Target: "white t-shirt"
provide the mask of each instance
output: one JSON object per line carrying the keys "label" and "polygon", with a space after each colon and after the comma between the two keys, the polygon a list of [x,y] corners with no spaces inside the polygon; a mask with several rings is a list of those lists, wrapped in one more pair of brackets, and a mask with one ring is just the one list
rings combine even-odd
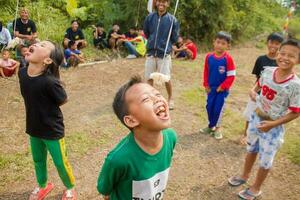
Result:
{"label": "white t-shirt", "polygon": [[3,44],[8,44],[12,39],[10,34],[8,30],[9,29],[7,29],[3,27],[1,32],[0,33],[0,43]]}
{"label": "white t-shirt", "polygon": [[293,112],[300,113],[300,80],[295,73],[293,74],[285,80],[281,82],[276,82],[275,78],[275,74],[278,68],[279,67],[266,67],[261,76],[259,80],[259,84],[261,88],[261,92],[257,99],[257,106],[274,120],[280,118],[286,114],[288,110]]}

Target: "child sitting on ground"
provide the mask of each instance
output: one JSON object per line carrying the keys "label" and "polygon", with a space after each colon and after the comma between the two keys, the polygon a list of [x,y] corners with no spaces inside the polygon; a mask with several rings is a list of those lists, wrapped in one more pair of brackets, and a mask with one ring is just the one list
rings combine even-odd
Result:
{"label": "child sitting on ground", "polygon": [[77,49],[77,47],[76,42],[71,40],[68,44],[68,47],[64,52],[66,64],[65,65],[67,68],[72,67],[77,67],[79,63],[83,63],[84,62],[84,58],[83,55],[80,50]]}
{"label": "child sitting on ground", "polygon": [[145,56],[146,52],[146,44],[147,40],[142,36],[143,34],[143,30],[141,29],[140,28],[137,32],[137,37],[136,37],[132,39],[127,39],[123,40],[124,42],[125,47],[128,49],[129,53],[130,54],[126,57],[129,59],[138,58],[136,57],[141,57]]}
{"label": "child sitting on ground", "polygon": [[94,36],[93,41],[94,45],[96,48],[103,49],[108,47],[106,40],[106,33],[103,27],[103,24],[101,23],[99,23],[95,26],[91,26],[95,29],[93,33],[93,38]]}
{"label": "child sitting on ground", "polygon": [[[239,193],[239,197],[246,200],[253,200],[262,194],[261,187],[268,175],[272,166],[276,154],[284,140],[284,129],[283,124],[287,123],[294,120],[300,116],[300,80],[295,73],[295,66],[300,63],[300,42],[294,39],[290,39],[282,43],[276,59],[278,67],[265,68],[259,80],[250,93],[250,98],[254,101],[256,101],[257,108],[252,114],[247,132],[247,152],[243,171],[241,176],[232,176],[228,181],[231,186],[239,186],[246,183],[250,176],[251,171],[258,155],[259,157],[259,168],[253,185]],[[261,91],[259,95],[257,93]]]}
{"label": "child sitting on ground", "polygon": [[168,177],[174,149],[176,142],[176,135],[173,129],[168,129],[170,125],[170,118],[168,104],[162,95],[154,88],[148,84],[142,82],[140,76],[132,77],[129,82],[122,86],[116,94],[113,104],[113,108],[115,113],[119,119],[131,132],[108,154],[99,176],[97,188],[100,194],[104,195],[104,200],[135,199],[162,199],[167,186]]}
{"label": "child sitting on ground", "polygon": [[174,46],[173,45],[173,50],[175,50],[175,57],[178,58],[183,58],[187,59],[194,60],[196,59],[198,50],[197,51],[197,46],[193,43],[191,39],[187,38],[184,43],[178,48]]}
{"label": "child sitting on ground", "polygon": [[227,52],[230,46],[231,40],[231,35],[222,31],[217,34],[213,43],[214,48],[214,52],[207,54],[205,59],[204,72],[204,80],[203,85],[205,88],[207,95],[207,103],[206,107],[208,115],[208,119],[209,123],[207,128],[201,129],[200,128],[200,132],[212,135],[217,139],[221,139],[224,137],[220,131],[220,127],[221,119],[223,114],[225,101],[229,93],[229,89],[230,89],[234,81],[235,77],[235,65],[231,56]]}
{"label": "child sitting on ground", "polygon": [[[267,40],[267,44],[268,52],[266,55],[259,56],[256,61],[254,67],[252,71],[252,74],[256,75],[256,77],[257,81],[258,81],[262,72],[266,66],[270,67],[274,67],[277,66],[276,60],[277,52],[280,46],[284,39],[282,35],[278,33],[273,33],[268,36]],[[248,128],[249,121],[253,112],[256,108],[256,103],[250,99],[247,104],[246,108],[243,114],[247,121],[246,122],[245,130],[244,131],[244,135],[241,137],[240,142],[242,145],[246,145],[247,130]]]}
{"label": "child sitting on ground", "polygon": [[184,41],[182,37],[180,36],[179,36],[177,41],[176,44],[175,43],[172,47],[173,52],[172,50],[172,57],[175,58],[185,58],[186,56],[186,52],[181,50],[181,49],[184,45]]}
{"label": "child sitting on ground", "polygon": [[2,78],[10,77],[15,74],[18,74],[20,63],[10,58],[10,54],[9,50],[5,49],[4,49],[2,53],[2,59],[0,59],[0,76],[4,77]]}

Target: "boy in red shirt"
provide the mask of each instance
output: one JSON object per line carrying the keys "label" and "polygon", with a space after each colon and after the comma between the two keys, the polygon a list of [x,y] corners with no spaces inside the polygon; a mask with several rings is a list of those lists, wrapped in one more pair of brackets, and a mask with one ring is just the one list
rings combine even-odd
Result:
{"label": "boy in red shirt", "polygon": [[206,107],[208,115],[208,119],[209,123],[207,127],[200,130],[200,132],[212,135],[217,139],[222,139],[223,137],[222,133],[219,130],[222,116],[226,99],[229,93],[229,89],[230,89],[234,81],[235,77],[235,65],[232,58],[227,51],[229,49],[231,41],[232,40],[231,35],[225,32],[221,31],[216,36],[213,44],[214,48],[214,52],[208,53],[205,59],[204,74],[203,79],[204,77],[203,85],[205,88],[207,95],[207,103]]}

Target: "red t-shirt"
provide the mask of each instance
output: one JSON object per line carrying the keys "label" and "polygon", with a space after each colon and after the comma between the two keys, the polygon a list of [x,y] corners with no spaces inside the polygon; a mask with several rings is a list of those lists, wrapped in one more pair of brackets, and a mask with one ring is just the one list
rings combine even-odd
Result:
{"label": "red t-shirt", "polygon": [[193,53],[192,59],[195,60],[197,56],[197,47],[194,43],[190,43],[185,46],[192,52],[192,55]]}

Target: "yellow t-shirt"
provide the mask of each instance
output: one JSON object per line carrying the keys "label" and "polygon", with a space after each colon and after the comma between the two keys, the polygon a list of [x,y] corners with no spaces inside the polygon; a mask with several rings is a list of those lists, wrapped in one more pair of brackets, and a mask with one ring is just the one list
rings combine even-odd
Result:
{"label": "yellow t-shirt", "polygon": [[146,52],[146,45],[147,41],[144,37],[140,36],[138,36],[134,39],[137,40],[133,42],[136,44],[136,50],[141,56],[145,56]]}

